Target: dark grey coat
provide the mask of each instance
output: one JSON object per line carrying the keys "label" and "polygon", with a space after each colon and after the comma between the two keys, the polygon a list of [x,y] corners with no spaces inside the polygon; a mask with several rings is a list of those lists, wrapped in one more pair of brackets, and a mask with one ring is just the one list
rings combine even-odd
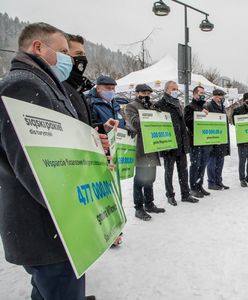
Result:
{"label": "dark grey coat", "polygon": [[[4,247],[6,260],[11,263],[23,265],[45,265],[65,261],[68,259],[54,225],[25,156],[3,104],[1,97],[0,98],[0,211],[0,232]],[[0,83],[0,96],[5,96],[11,97],[45,107],[75,118],[77,118],[77,114],[72,105],[63,87],[53,73],[48,65],[36,57],[20,52],[12,62],[10,73]]]}
{"label": "dark grey coat", "polygon": [[160,164],[159,154],[157,152],[153,153],[145,154],[144,152],[144,148],[142,138],[140,122],[138,110],[141,110],[146,109],[143,104],[139,99],[134,99],[136,100],[126,105],[125,110],[126,128],[137,133],[137,147],[136,162],[136,166],[140,167],[144,167],[159,166]]}

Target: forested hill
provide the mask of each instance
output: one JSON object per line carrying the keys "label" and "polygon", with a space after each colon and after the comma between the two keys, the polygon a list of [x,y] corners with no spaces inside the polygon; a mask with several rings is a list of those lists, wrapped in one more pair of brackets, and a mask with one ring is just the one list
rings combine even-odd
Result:
{"label": "forested hill", "polygon": [[[86,45],[86,52],[89,63],[87,67],[87,74],[91,79],[95,79],[98,76],[102,74],[109,75],[117,79],[124,76],[133,71],[140,69],[140,63],[132,56],[124,54],[120,51],[112,51],[103,46],[99,40],[99,44],[95,44],[91,42],[86,40],[85,47]],[[21,31],[28,23],[20,21],[18,17],[10,18],[7,13],[0,13],[0,49],[17,50],[17,43],[18,37]],[[0,51],[0,78],[9,68],[11,59],[15,55],[11,53]],[[76,32],[71,34],[77,34]]]}

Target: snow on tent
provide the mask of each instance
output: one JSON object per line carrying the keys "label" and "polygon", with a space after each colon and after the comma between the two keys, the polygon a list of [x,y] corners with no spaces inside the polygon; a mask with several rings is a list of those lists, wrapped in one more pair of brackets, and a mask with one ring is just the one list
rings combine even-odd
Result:
{"label": "snow on tent", "polygon": [[[117,80],[117,85],[116,89],[117,93],[132,93],[134,90],[137,84],[145,83],[151,86],[155,91],[159,91],[163,90],[165,82],[172,80],[178,82],[178,76],[177,63],[174,58],[169,55],[167,55],[159,61],[152,65],[144,69],[134,72],[132,72],[121,79]],[[215,88],[219,88],[224,90],[233,97],[236,97],[237,93],[237,89],[224,89],[223,87],[219,87],[214,84],[201,75],[192,73],[191,78],[191,84],[190,88],[191,92],[195,86],[200,85],[204,86],[206,92],[211,93]],[[179,88],[182,93],[184,90],[184,86],[179,84]]]}

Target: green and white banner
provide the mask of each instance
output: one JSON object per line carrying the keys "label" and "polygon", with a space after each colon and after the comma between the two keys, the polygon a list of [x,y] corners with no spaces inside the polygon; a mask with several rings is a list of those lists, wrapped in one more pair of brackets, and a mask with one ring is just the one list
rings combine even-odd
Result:
{"label": "green and white banner", "polygon": [[173,125],[170,114],[165,112],[158,112],[154,110],[139,110],[139,115],[140,119],[142,136],[144,147],[144,152],[147,153],[159,152],[160,151],[175,149],[177,148],[177,143]]}
{"label": "green and white banner", "polygon": [[35,105],[3,96],[3,101],[16,132],[48,208],[77,277],[82,276],[89,267],[111,246],[113,242],[123,229],[126,219],[118,194],[117,186],[112,174],[108,167],[108,163],[97,132],[87,125],[75,119],[60,113]]}
{"label": "green and white banner", "polygon": [[227,118],[225,114],[214,113],[210,113],[206,114],[203,112],[194,112],[194,146],[211,145],[228,144],[228,137]]}
{"label": "green and white banner", "polygon": [[234,116],[235,126],[236,132],[236,136],[237,144],[246,143],[248,143],[248,114],[244,114],[246,115],[238,115]]}
{"label": "green and white banner", "polygon": [[113,129],[108,135],[110,143],[110,153],[112,157],[113,163],[117,165],[118,169],[118,173],[119,177],[121,180],[130,178],[134,176],[134,170],[136,155],[136,136],[135,138],[131,138],[126,130],[118,128],[119,129]]}

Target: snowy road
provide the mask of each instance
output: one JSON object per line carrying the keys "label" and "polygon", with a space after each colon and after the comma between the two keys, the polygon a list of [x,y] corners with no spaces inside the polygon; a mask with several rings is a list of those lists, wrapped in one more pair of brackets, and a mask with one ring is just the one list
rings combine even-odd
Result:
{"label": "snowy road", "polygon": [[[212,300],[248,300],[248,188],[241,188],[238,179],[238,166],[237,149],[234,142],[232,148],[232,157],[226,158],[224,169],[224,183],[232,187],[229,191],[220,191],[212,192],[210,196],[203,199],[197,204],[181,203],[179,199],[177,175],[175,178],[175,185],[177,194],[178,206],[174,207],[168,205],[164,195],[163,168],[158,168],[155,190],[156,204],[166,208],[166,214],[154,215],[150,222],[143,222],[135,218],[132,200],[132,180],[126,181],[123,185],[123,201],[128,220],[124,233],[124,242],[119,249],[112,249],[98,262],[91,269],[87,275],[87,294],[95,294],[98,300]],[[5,263],[2,252],[2,248],[0,246],[0,300],[15,300],[30,299],[29,295],[30,291],[29,278],[21,268]]]}

